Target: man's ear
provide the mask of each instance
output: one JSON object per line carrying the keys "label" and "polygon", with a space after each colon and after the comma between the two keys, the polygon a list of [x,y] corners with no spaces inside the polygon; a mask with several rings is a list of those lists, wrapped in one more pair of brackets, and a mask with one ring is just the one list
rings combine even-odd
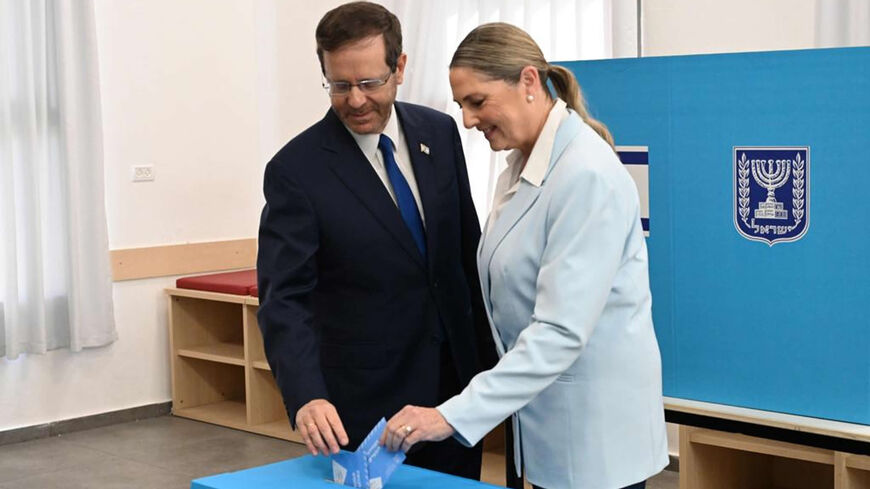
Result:
{"label": "man's ear", "polygon": [[406,53],[402,53],[397,59],[397,63],[396,70],[394,76],[395,76],[397,85],[403,83],[404,71],[407,61],[407,57]]}

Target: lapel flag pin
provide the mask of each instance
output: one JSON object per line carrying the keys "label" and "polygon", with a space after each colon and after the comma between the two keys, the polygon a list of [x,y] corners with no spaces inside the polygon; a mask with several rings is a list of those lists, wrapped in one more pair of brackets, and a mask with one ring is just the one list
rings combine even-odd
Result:
{"label": "lapel flag pin", "polygon": [[428,155],[429,155],[430,151],[429,147],[426,145],[422,143],[420,143],[420,151],[425,154]]}

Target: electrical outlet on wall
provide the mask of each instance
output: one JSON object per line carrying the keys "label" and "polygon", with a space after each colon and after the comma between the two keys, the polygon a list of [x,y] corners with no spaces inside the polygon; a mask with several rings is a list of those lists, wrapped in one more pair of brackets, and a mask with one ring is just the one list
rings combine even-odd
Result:
{"label": "electrical outlet on wall", "polygon": [[132,166],[132,182],[147,182],[155,180],[154,169],[153,165],[138,165],[136,166]]}

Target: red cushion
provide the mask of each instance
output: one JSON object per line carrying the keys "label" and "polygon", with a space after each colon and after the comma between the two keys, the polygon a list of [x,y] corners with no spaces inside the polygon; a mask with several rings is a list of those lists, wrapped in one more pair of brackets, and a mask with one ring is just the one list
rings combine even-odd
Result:
{"label": "red cushion", "polygon": [[254,297],[258,297],[258,287],[255,283],[255,285],[251,286],[249,290],[249,295],[253,296]]}
{"label": "red cushion", "polygon": [[211,274],[198,276],[179,278],[176,282],[176,287],[181,288],[208,291],[240,295],[249,295],[252,288],[256,289],[257,275],[256,269],[241,271]]}

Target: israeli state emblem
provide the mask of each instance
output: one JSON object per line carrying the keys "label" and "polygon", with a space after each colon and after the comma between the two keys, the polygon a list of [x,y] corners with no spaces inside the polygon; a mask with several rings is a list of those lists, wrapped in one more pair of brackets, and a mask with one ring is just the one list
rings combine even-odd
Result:
{"label": "israeli state emblem", "polygon": [[741,235],[750,240],[767,242],[769,246],[782,242],[798,241],[806,234],[809,225],[810,147],[734,147],[734,221],[736,229]]}

